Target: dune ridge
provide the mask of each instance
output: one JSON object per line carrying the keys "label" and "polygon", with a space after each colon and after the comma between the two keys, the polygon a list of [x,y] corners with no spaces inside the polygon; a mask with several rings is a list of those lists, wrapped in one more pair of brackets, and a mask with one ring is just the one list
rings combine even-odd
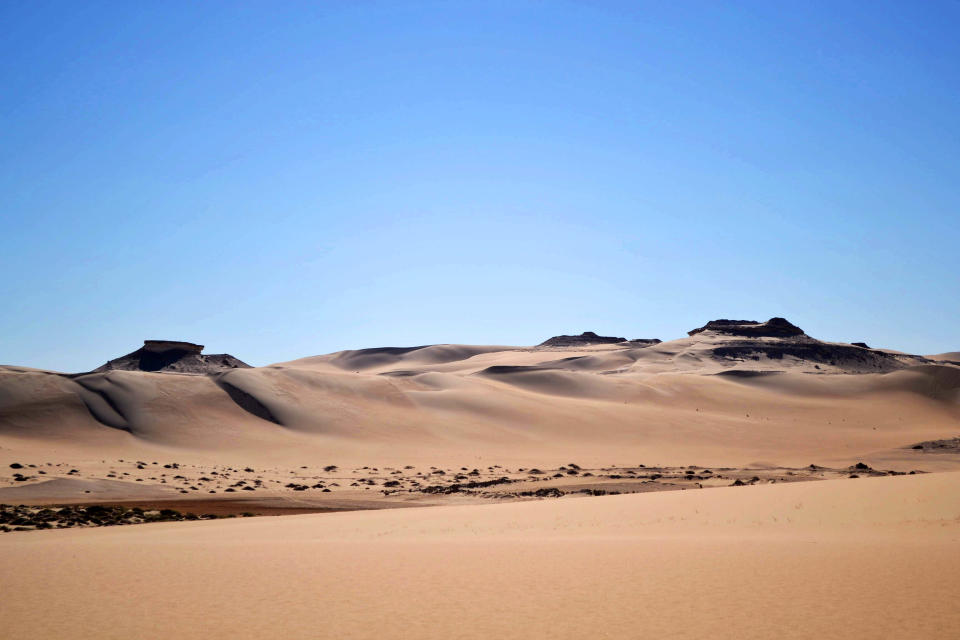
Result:
{"label": "dune ridge", "polygon": [[412,461],[451,460],[467,450],[475,457],[533,464],[561,464],[572,448],[591,464],[624,463],[623,452],[661,464],[744,464],[759,460],[796,465],[811,461],[853,461],[875,453],[912,469],[909,453],[897,453],[912,442],[956,436],[960,422],[960,367],[943,358],[929,358],[816,340],[785,320],[775,318],[765,323],[714,320],[685,338],[669,341],[576,342],[573,346],[518,347],[451,345],[353,350],[254,368],[232,367],[200,372],[113,369],[69,375],[18,367],[0,367],[0,458],[56,442],[77,450],[147,452],[171,449],[201,457],[232,456],[254,460],[326,457],[346,463],[408,456]]}
{"label": "dune ridge", "polygon": [[[930,357],[814,339],[784,319],[712,322],[674,341],[608,339],[589,332],[532,346],[437,345],[351,350],[252,368],[202,362],[196,346],[177,347],[179,368],[122,357],[119,366],[77,375],[12,366],[0,367],[0,502],[35,506],[4,509],[0,567],[13,586],[3,595],[3,632],[11,637],[182,638],[540,638],[624,637],[801,638],[865,632],[883,638],[953,638],[960,621],[953,599],[960,584],[960,370],[948,353]],[[203,514],[199,520],[143,523],[135,508]],[[112,513],[110,505],[128,521],[56,521],[82,513]],[[58,504],[79,505],[63,517],[44,507]],[[247,512],[278,517],[225,519]]]}

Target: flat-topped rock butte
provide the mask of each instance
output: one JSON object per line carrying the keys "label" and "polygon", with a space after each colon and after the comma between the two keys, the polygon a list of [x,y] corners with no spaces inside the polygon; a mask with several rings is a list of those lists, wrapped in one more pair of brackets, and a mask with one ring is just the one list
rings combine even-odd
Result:
{"label": "flat-topped rock butte", "polygon": [[788,337],[805,335],[801,329],[783,318],[775,317],[765,322],[720,319],[709,322],[702,327],[689,331],[688,335],[692,336],[705,331],[710,331],[737,336],[752,337]]}
{"label": "flat-topped rock butte", "polygon": [[182,373],[213,373],[232,368],[249,368],[249,365],[228,354],[202,354],[203,345],[180,341],[156,340],[145,340],[143,347],[124,356],[111,360],[92,372],[99,373],[116,370]]}

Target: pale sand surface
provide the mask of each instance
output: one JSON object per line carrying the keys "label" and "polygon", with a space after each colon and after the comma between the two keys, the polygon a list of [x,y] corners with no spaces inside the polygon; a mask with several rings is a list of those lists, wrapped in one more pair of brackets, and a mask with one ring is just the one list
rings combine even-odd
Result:
{"label": "pale sand surface", "polygon": [[273,410],[283,424],[273,424],[241,409],[207,377],[127,372],[103,374],[110,382],[111,403],[123,409],[130,421],[128,431],[101,425],[67,387],[73,382],[47,374],[6,374],[7,414],[0,400],[0,462],[26,456],[43,461],[136,457],[245,464],[256,462],[283,464],[475,464],[486,459],[500,464],[564,464],[574,451],[578,460],[594,466],[635,462],[670,465],[743,465],[758,461],[797,466],[814,462],[853,461],[870,452],[899,450],[917,441],[956,436],[960,422],[959,383],[942,374],[960,375],[958,368],[844,376],[794,372],[743,381],[712,376],[668,373],[611,375],[570,371],[523,372],[495,377],[428,373],[407,378],[266,368],[231,372]]}
{"label": "pale sand surface", "polygon": [[[199,480],[230,466],[230,482],[263,480],[254,493],[257,499],[338,502],[330,508],[367,502],[383,487],[350,486],[364,467],[416,468],[407,477],[438,467],[448,471],[480,468],[483,481],[499,476],[505,467],[551,469],[572,462],[591,469],[614,466],[786,467],[804,468],[811,464],[841,469],[861,461],[878,469],[940,471],[960,469],[960,456],[912,450],[914,443],[960,436],[960,366],[926,364],[878,373],[856,358],[832,366],[792,357],[719,357],[711,350],[731,344],[730,338],[706,333],[649,347],[629,343],[565,348],[438,345],[416,349],[378,349],[344,352],[209,376],[123,371],[68,377],[21,367],[0,367],[0,502],[69,502],[128,499],[227,497],[227,483],[221,474],[213,483]],[[325,478],[329,488],[296,493],[285,485],[292,480],[313,485]],[[23,482],[14,477],[9,463],[33,464]],[[331,477],[318,471],[329,464],[348,470],[348,477]],[[180,463],[182,471],[165,473],[154,464]],[[146,461],[147,469],[135,469],[134,461]]]}
{"label": "pale sand surface", "polygon": [[874,637],[879,638],[956,638],[960,617],[955,598],[960,588],[960,473],[933,474],[505,504],[459,506],[5,534],[0,537],[0,570],[4,585],[0,634],[3,638],[385,638],[579,638],[583,637],[746,638]]}
{"label": "pale sand surface", "polygon": [[949,352],[926,356],[928,358],[932,360],[945,361],[960,362],[960,351]]}
{"label": "pale sand surface", "polygon": [[[828,364],[790,355],[721,355],[741,342],[710,331],[648,347],[627,343],[562,348],[454,345],[351,351],[208,375],[114,371],[69,377],[22,367],[0,367],[0,464],[25,456],[39,462],[134,458],[225,464],[336,465],[560,465],[572,460],[592,466],[624,464],[743,466],[759,462],[787,466],[818,464],[846,465],[871,455],[904,471],[916,466],[906,447],[916,442],[957,436],[960,423],[960,368],[945,360],[881,357],[874,351],[849,347]],[[760,337],[751,345],[790,349],[791,342]],[[843,346],[817,342],[822,350]]]}
{"label": "pale sand surface", "polygon": [[[880,638],[956,638],[960,623],[960,450],[916,445],[960,436],[960,370],[949,353],[926,359],[849,348],[818,363],[790,355],[717,355],[734,341],[708,332],[650,347],[622,344],[564,348],[437,345],[425,348],[352,351],[209,375],[115,371],[71,377],[22,367],[0,367],[0,503],[116,503],[217,513],[373,509],[339,513],[1,533],[0,538],[0,638],[543,638],[800,638],[853,635]],[[501,478],[511,481],[465,493],[429,492],[425,488]],[[631,495],[586,497],[582,491],[639,492]],[[565,494],[541,500],[530,493],[548,489]],[[939,473],[870,477],[893,470]]]}

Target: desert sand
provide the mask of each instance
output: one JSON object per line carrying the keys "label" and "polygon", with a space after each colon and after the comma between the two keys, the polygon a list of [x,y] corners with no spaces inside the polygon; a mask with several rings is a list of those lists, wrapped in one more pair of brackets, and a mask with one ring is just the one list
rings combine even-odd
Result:
{"label": "desert sand", "polygon": [[953,638],[960,622],[953,599],[960,582],[960,372],[952,351],[929,357],[811,338],[788,322],[764,323],[711,323],[678,340],[629,342],[572,336],[529,347],[449,345],[346,351],[255,368],[228,354],[205,356],[190,342],[188,355],[135,351],[88,373],[67,374],[11,365],[0,367],[0,503],[22,505],[122,505],[224,516],[248,512],[279,517],[105,526],[51,520],[53,529],[0,532],[0,563],[5,581],[1,637],[445,637],[797,637],[857,632],[887,638]]}
{"label": "desert sand", "polygon": [[936,474],[478,506],[441,507],[41,532],[0,536],[0,562],[5,580],[3,637],[142,638],[320,637],[523,638],[635,637],[800,638],[854,634],[887,638],[955,638],[960,618],[955,602],[960,577],[960,474]]}

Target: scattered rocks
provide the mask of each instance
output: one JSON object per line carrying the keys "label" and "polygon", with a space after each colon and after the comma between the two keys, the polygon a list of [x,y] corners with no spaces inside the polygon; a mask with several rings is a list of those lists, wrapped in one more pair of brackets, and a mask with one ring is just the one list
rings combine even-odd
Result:
{"label": "scattered rocks", "polygon": [[127,525],[153,522],[210,519],[218,518],[213,514],[198,515],[191,513],[185,514],[173,509],[147,510],[138,507],[108,506],[103,505],[44,507],[0,504],[0,531],[6,532],[79,527]]}
{"label": "scattered rocks", "polygon": [[532,491],[524,491],[513,494],[521,497],[535,497],[539,498],[554,497],[561,497],[567,494],[558,488],[553,487],[551,488],[543,488]]}
{"label": "scattered rocks", "polygon": [[469,491],[469,490],[516,482],[506,477],[502,477],[497,479],[486,481],[478,481],[463,483],[457,483],[445,486],[441,485],[428,486],[421,489],[421,492],[429,494],[449,494]]}
{"label": "scattered rocks", "polygon": [[912,445],[911,448],[915,450],[921,450],[925,452],[940,453],[960,452],[960,437],[955,438],[926,441]]}

